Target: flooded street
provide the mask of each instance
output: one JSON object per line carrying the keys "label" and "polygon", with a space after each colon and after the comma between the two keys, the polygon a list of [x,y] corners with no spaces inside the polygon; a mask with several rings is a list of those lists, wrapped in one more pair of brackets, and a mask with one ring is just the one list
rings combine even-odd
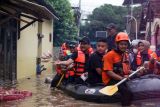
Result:
{"label": "flooded street", "polygon": [[[78,100],[75,100],[75,99],[71,97],[66,95],[66,94],[59,90],[52,90],[50,89],[50,85],[44,83],[45,77],[49,74],[43,76],[39,78],[34,77],[26,79],[19,81],[19,82],[16,87],[21,90],[27,90],[32,92],[33,94],[32,96],[25,99],[20,100],[16,101],[2,102],[0,103],[0,107],[121,107],[119,103],[115,104],[100,104],[89,102],[82,101]],[[146,101],[138,102],[134,102],[136,106],[137,107],[160,107],[159,103],[158,105],[159,100],[154,100],[158,103],[150,103],[153,101],[149,100],[148,101],[144,102]]]}

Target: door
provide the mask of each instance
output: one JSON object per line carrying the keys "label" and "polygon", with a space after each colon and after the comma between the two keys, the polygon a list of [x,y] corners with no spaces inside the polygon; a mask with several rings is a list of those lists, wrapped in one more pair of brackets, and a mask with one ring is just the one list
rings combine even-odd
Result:
{"label": "door", "polygon": [[[17,60],[16,62],[17,56],[17,21],[13,19],[10,19],[10,20],[1,25],[0,26],[0,85],[7,85],[11,83],[12,84],[16,82],[16,66]],[[0,20],[6,19],[5,18],[5,16],[0,16]]]}
{"label": "door", "polygon": [[157,25],[155,38],[156,40],[155,39],[156,42],[156,48],[159,44],[160,46],[160,27],[158,26]]}

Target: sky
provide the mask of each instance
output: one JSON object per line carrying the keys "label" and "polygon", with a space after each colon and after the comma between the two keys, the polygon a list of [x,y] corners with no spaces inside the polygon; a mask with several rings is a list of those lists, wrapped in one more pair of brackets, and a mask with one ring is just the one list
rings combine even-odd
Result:
{"label": "sky", "polygon": [[[100,6],[104,4],[110,4],[114,5],[121,6],[124,0],[81,0],[81,9],[83,14],[88,14],[92,13],[92,12],[95,8]],[[69,0],[72,6],[78,6],[79,0]]]}

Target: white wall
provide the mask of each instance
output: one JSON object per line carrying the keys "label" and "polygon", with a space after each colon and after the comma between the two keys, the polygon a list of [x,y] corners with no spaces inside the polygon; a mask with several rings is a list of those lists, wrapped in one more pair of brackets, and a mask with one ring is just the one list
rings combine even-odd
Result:
{"label": "white wall", "polygon": [[[19,79],[29,77],[36,74],[36,59],[37,55],[38,41],[37,32],[38,34],[38,22],[35,22],[35,23],[26,28],[27,29],[22,30],[20,34],[20,38],[17,43],[17,79]],[[52,51],[53,47],[52,49],[53,36],[52,38],[52,42],[49,42],[49,33],[52,33],[53,32],[53,28],[52,21],[50,21],[44,20],[43,24],[42,25],[42,33],[44,36],[44,38],[42,40],[42,52]],[[47,70],[52,70],[51,67],[51,63],[49,63],[47,64],[44,65],[47,67]],[[25,23],[21,22],[21,27],[25,25]],[[23,17],[22,18],[28,21],[32,21]]]}

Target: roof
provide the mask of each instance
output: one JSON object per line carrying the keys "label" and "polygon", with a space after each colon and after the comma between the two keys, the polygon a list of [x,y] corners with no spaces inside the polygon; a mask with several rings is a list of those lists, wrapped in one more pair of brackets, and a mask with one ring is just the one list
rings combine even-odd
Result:
{"label": "roof", "polygon": [[1,2],[0,6],[0,10],[9,14],[12,15],[19,13],[23,13],[30,14],[38,18],[39,19],[54,19],[52,18],[58,19],[53,8],[49,5],[44,2],[44,0],[3,0],[3,2]]}
{"label": "roof", "polygon": [[124,0],[123,5],[131,5],[132,3],[132,1],[133,1],[133,4],[141,4],[148,1],[149,0],[128,0]]}
{"label": "roof", "polygon": [[58,15],[51,5],[50,5],[45,2],[47,0],[31,0],[34,1],[43,6],[44,6],[49,10],[58,18]]}

